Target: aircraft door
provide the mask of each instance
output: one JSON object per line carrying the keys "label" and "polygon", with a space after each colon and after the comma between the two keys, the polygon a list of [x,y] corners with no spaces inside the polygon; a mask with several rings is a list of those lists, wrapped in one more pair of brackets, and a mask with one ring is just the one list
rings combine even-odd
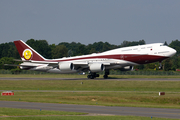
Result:
{"label": "aircraft door", "polygon": [[157,52],[154,52],[153,47],[149,47],[147,48],[148,50],[148,54],[150,55],[157,54]]}

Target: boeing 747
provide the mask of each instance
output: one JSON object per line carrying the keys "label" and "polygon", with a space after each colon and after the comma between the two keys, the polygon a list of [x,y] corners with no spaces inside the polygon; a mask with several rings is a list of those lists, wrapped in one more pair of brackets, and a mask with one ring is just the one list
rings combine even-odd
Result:
{"label": "boeing 747", "polygon": [[167,46],[166,46],[162,43],[158,43],[142,45],[127,47],[114,49],[100,53],[95,53],[87,55],[78,56],[72,57],[67,57],[56,59],[47,59],[42,56],[32,48],[26,44],[26,43],[21,40],[17,40],[19,41],[14,41],[14,43],[16,47],[23,62],[19,65],[21,69],[30,70],[40,71],[52,73],[68,73],[85,72],[89,72],[88,78],[93,79],[99,76],[98,72],[105,71],[104,78],[108,78],[110,68],[111,69],[120,69],[118,68],[129,70],[135,65],[145,64],[159,61],[160,62],[165,59],[169,58],[176,54],[176,50]]}

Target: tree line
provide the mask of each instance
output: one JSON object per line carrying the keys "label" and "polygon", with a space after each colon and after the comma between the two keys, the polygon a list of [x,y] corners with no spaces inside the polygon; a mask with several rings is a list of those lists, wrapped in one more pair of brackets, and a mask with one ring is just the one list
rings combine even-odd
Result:
{"label": "tree line", "polygon": [[[131,46],[140,45],[146,44],[147,43],[143,40],[135,41],[124,41],[119,45],[114,45],[107,42],[102,42],[102,41],[91,44],[85,45],[78,42],[79,43],[73,42],[70,43],[66,42],[61,42],[58,44],[57,45],[53,44],[47,44],[49,43],[45,40],[40,40],[30,39],[25,42],[40,54],[44,57],[48,59],[52,59],[66,57],[81,55],[96,53],[102,52],[113,49],[118,48]],[[0,69],[11,69],[14,67],[5,66],[2,64],[19,64],[19,62],[16,62],[12,60],[15,59],[20,59],[19,53],[18,52],[13,42],[8,42],[10,43],[4,43],[0,44]],[[180,56],[179,58],[180,51],[180,41],[176,40],[174,40],[168,45],[165,41],[165,44],[177,50],[177,52],[175,56],[169,59],[163,61],[163,69],[166,70],[175,70],[179,68],[180,68]],[[152,63],[150,64],[145,65],[141,65],[134,67],[137,69],[154,69],[158,66],[157,64],[159,63]]]}

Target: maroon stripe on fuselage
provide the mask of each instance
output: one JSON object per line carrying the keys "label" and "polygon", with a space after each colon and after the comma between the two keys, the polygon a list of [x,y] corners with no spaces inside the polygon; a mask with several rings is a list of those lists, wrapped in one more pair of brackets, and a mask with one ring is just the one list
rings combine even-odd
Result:
{"label": "maroon stripe on fuselage", "polygon": [[69,58],[62,60],[64,59],[54,60],[46,60],[46,62],[58,62],[71,61],[78,60],[93,59],[110,59],[123,60],[133,62],[139,64],[143,64],[150,63],[158,61],[161,61],[167,58],[168,58],[168,57],[153,55],[148,55],[132,54],[119,54],[117,55],[103,55],[95,56],[91,56],[76,58],[71,58],[67,59]]}

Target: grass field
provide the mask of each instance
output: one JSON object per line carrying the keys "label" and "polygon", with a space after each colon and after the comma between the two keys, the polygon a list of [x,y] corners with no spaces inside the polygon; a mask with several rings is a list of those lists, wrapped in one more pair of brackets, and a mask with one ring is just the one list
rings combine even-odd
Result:
{"label": "grass field", "polygon": [[1,117],[14,116],[32,116],[43,115],[41,116],[46,115],[85,115],[88,113],[73,112],[56,111],[40,110],[25,109],[13,108],[12,108],[0,108],[0,115]]}
{"label": "grass field", "polygon": [[0,120],[176,120],[177,119],[158,118],[153,117],[152,119],[150,118],[152,117],[146,117],[130,116],[33,116],[31,117],[6,117],[0,118]]}
{"label": "grass field", "polygon": [[[87,79],[85,75],[53,75],[0,75],[0,77],[6,77],[27,78],[25,77],[32,78],[85,78],[81,80],[0,80],[0,91],[6,91],[10,90],[14,91],[15,95],[13,96],[0,96],[0,100],[13,101],[41,102],[47,103],[70,104],[94,105],[115,106],[124,106],[143,107],[166,108],[175,108],[180,109],[180,81],[142,81],[144,80],[138,81],[134,81],[136,80],[131,81],[127,80],[121,81],[115,79],[110,81],[101,79],[100,81],[96,79],[92,80]],[[118,119],[129,120],[127,119],[140,120],[147,120],[151,118],[143,117],[121,116],[60,116],[62,117],[56,116],[50,116],[46,117],[42,116],[22,117],[20,118],[24,119],[75,119],[73,120],[80,119],[96,119],[101,120],[110,119],[114,120]],[[139,75],[125,76],[127,75],[121,76],[115,75],[109,77],[114,78],[143,78],[141,77],[148,78],[180,78],[180,76],[137,76]],[[161,91],[166,92],[166,96],[159,96],[157,93]],[[20,117],[15,117],[1,118],[0,119],[6,120],[13,119],[17,119]],[[152,118],[154,119],[161,120],[160,118]]]}
{"label": "grass field", "polygon": [[17,101],[37,102],[51,103],[68,104],[95,105],[115,106],[144,107],[164,108],[176,108],[180,109],[180,105],[179,102],[180,100],[179,95],[168,93],[167,95],[158,97],[158,93],[148,92],[149,93],[138,92],[107,92],[15,92],[15,96],[4,96],[0,97],[0,100]]}
{"label": "grass field", "polygon": [[[11,74],[0,74],[0,77],[6,77],[10,78],[8,77],[17,78],[27,78],[25,77],[30,78],[83,78],[87,79],[87,75],[70,74],[41,74],[43,75],[39,74],[21,74],[17,75]],[[109,75],[109,78],[180,78],[180,75]],[[101,74],[99,78],[103,78],[103,74],[102,76]]]}
{"label": "grass field", "polygon": [[[132,81],[127,80],[123,81],[115,80],[108,81],[110,80],[95,80],[97,79],[91,80],[86,79],[84,80],[1,80],[0,90],[3,91],[10,90],[14,90],[15,94],[14,96],[0,96],[0,100],[19,101],[19,100],[23,101],[34,102],[56,103],[67,104],[82,104],[95,105],[116,106],[125,106],[144,107],[148,107],[171,108],[180,108],[180,88],[179,90],[180,82],[178,81]],[[158,92],[162,91],[166,92],[166,96],[158,96]],[[23,75],[18,75],[15,77],[26,77]],[[71,77],[75,75],[66,75],[66,77]],[[36,75],[39,77],[44,77],[44,75]]]}

